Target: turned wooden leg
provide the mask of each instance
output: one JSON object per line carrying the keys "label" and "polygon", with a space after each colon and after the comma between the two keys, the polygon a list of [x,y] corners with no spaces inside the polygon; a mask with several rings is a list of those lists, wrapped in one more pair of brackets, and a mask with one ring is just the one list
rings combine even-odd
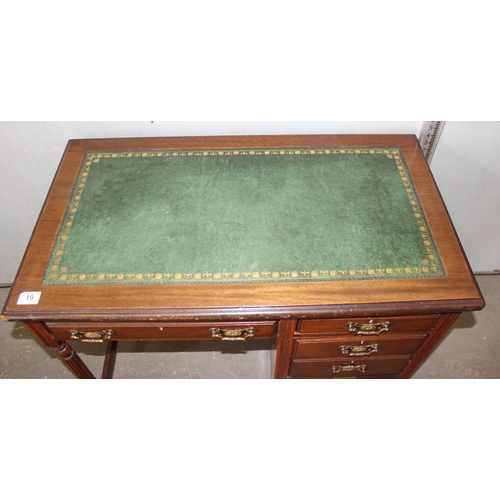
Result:
{"label": "turned wooden leg", "polygon": [[95,377],[78,355],[67,342],[62,342],[57,340],[43,323],[25,322],[26,327],[30,329],[35,336],[47,347],[52,347],[59,356],[66,362],[69,367],[78,378],[95,379]]}

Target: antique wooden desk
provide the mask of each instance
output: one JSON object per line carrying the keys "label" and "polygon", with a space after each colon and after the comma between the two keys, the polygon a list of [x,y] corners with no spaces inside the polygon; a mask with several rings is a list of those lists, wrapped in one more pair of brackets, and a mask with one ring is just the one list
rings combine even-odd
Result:
{"label": "antique wooden desk", "polygon": [[109,342],[102,377],[111,377],[117,341],[200,340],[251,342],[259,338],[274,338],[276,349],[275,378],[410,377],[463,311],[482,309],[484,302],[415,136],[407,135],[198,137],[77,140],[69,141],[1,317],[24,322],[45,346],[53,348],[79,377],[94,377],[76,353],[78,342]]}

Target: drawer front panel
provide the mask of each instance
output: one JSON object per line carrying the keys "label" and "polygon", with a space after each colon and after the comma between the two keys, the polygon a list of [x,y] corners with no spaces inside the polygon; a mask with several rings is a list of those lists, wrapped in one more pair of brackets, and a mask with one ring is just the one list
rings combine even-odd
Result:
{"label": "drawer front panel", "polygon": [[292,361],[290,373],[290,378],[345,378],[347,377],[364,378],[388,376],[395,376],[400,373],[403,368],[408,361],[410,357],[394,357],[375,360],[376,359],[366,359],[348,360],[341,358],[314,361],[312,360],[303,361],[299,360]]}
{"label": "drawer front panel", "polygon": [[254,338],[273,338],[276,334],[276,322],[231,322],[197,323],[166,323],[158,322],[144,323],[140,322],[128,323],[81,323],[48,323],[47,325],[56,338],[61,341],[78,340],[85,342],[101,342],[105,340],[151,341],[158,340],[220,340],[237,341],[250,340]]}
{"label": "drawer front panel", "polygon": [[302,320],[298,324],[298,332],[303,333],[326,333],[338,335],[372,336],[389,333],[414,332],[426,332],[430,331],[440,318],[439,314],[430,315],[373,317],[369,318],[349,318]]}
{"label": "drawer front panel", "polygon": [[403,355],[412,355],[417,349],[426,337],[426,334],[398,336],[390,334],[380,339],[372,338],[370,340],[366,339],[350,337],[343,338],[335,337],[334,338],[308,339],[299,338],[294,341],[294,358],[324,358],[341,357],[353,359],[360,358],[377,358],[382,356]]}

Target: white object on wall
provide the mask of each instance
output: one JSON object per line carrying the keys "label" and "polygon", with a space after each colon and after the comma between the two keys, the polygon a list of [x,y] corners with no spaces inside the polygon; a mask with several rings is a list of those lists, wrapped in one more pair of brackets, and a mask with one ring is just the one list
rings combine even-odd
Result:
{"label": "white object on wall", "polygon": [[473,271],[488,273],[500,269],[500,226],[498,219],[500,212],[500,122],[457,122],[447,121],[442,133],[432,161],[431,168],[470,263]]}
{"label": "white object on wall", "polygon": [[437,147],[440,136],[444,127],[445,123],[444,121],[426,121],[423,125],[419,140],[422,150],[424,157],[429,165],[431,164],[432,158]]}

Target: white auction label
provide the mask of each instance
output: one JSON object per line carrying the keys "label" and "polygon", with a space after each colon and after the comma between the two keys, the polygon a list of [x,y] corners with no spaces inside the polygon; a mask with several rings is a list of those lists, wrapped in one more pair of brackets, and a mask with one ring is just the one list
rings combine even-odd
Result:
{"label": "white auction label", "polygon": [[25,292],[21,293],[18,299],[17,304],[18,305],[31,305],[38,304],[41,295],[41,291],[36,291],[32,292]]}

